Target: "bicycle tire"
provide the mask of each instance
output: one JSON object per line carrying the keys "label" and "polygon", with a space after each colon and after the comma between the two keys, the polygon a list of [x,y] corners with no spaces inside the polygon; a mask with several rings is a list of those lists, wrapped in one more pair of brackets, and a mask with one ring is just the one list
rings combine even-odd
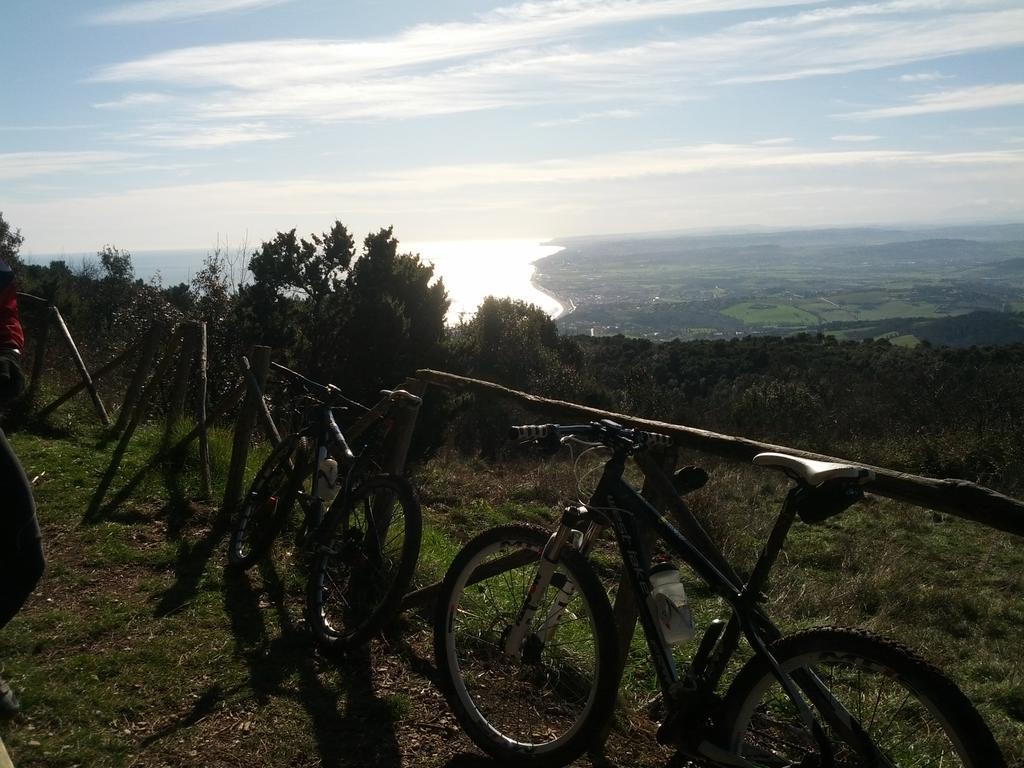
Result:
{"label": "bicycle tire", "polygon": [[[320,650],[329,655],[340,654],[359,646],[376,634],[395,616],[412,580],[418,559],[422,532],[421,509],[413,488],[405,478],[393,475],[375,475],[362,480],[350,493],[333,526],[324,532],[308,578],[306,600],[307,622]],[[383,537],[375,532],[377,519],[387,515]]]}
{"label": "bicycle tire", "polygon": [[[481,749],[500,762],[543,768],[568,764],[593,745],[614,712],[618,682],[618,639],[607,593],[585,559],[567,546],[547,595],[532,596],[539,607],[535,614],[540,632],[549,620],[547,610],[559,588],[570,583],[576,586],[564,613],[574,618],[557,622],[558,642],[540,639],[538,631],[531,632],[523,646],[523,658],[513,660],[504,654],[504,638],[524,603],[549,533],[532,525],[510,524],[490,528],[469,541],[454,559],[442,583],[435,614],[435,658],[441,686],[462,728]],[[499,557],[520,552],[527,562],[489,574],[473,584],[467,583],[478,567],[493,556]]]}
{"label": "bicycle tire", "polygon": [[256,474],[240,506],[228,544],[228,562],[230,566],[243,570],[247,570],[266,555],[285,521],[295,500],[302,480],[301,471],[297,471],[290,462],[302,439],[293,435],[283,439],[272,451]]}
{"label": "bicycle tire", "polygon": [[[810,665],[894,767],[903,768],[931,767],[1006,768],[1000,750],[980,715],[956,684],[914,652],[895,642],[864,631],[838,628],[818,628],[783,637],[769,646],[770,652],[787,674]],[[818,749],[763,659],[756,657],[747,662],[730,687],[723,704],[723,746],[767,766],[812,764]],[[836,768],[877,764],[848,739],[842,739],[821,715],[819,719],[832,743]]]}

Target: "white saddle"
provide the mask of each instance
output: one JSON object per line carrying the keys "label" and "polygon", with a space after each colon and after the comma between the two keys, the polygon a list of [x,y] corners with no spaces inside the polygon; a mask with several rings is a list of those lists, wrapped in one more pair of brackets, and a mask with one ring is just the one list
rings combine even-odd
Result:
{"label": "white saddle", "polygon": [[813,460],[786,454],[771,452],[756,454],[752,462],[756,465],[781,469],[792,477],[798,478],[810,485],[817,486],[827,481],[837,479],[855,480],[860,483],[872,482],[875,478],[875,473],[871,470],[860,466]]}

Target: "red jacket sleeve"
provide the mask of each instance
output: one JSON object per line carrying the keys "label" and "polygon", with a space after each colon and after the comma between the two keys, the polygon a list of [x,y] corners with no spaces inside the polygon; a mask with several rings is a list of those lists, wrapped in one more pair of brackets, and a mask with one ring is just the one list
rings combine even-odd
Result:
{"label": "red jacket sleeve", "polygon": [[18,310],[14,274],[10,267],[0,259],[0,348],[22,350],[24,346],[24,337]]}

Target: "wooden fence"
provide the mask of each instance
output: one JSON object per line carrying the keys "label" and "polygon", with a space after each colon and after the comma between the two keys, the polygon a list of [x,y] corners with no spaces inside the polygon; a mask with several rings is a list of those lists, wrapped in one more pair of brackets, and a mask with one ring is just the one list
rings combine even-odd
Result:
{"label": "wooden fence", "polygon": [[689,427],[605,411],[569,402],[540,397],[492,383],[423,368],[415,377],[429,384],[459,391],[473,392],[507,401],[549,418],[577,417],[586,420],[612,419],[625,425],[670,435],[677,447],[697,450],[729,460],[747,463],[759,452],[773,451],[813,459],[868,467],[875,472],[876,479],[864,488],[872,493],[982,523],[1002,531],[1024,536],[1024,502],[966,480],[930,478],[868,465],[861,462]]}
{"label": "wooden fence", "polygon": [[[169,334],[159,323],[141,340],[90,375],[57,308],[50,306],[47,322],[39,329],[32,385],[36,386],[38,370],[52,326],[61,333],[81,375],[81,382],[38,412],[45,416],[85,388],[104,422],[110,424],[94,382],[134,355],[139,358],[112,434],[120,436],[109,466],[96,489],[86,515],[86,521],[124,502],[148,472],[198,439],[200,444],[201,496],[209,498],[211,486],[207,432],[210,425],[237,407],[232,451],[220,513],[228,516],[242,497],[253,430],[259,424],[274,443],[281,439],[264,396],[272,351],[267,347],[255,346],[240,368],[240,380],[219,402],[208,408],[206,371],[207,359],[205,323],[184,323]],[[773,451],[819,460],[865,465],[860,462],[649,419],[597,409],[575,403],[540,397],[493,383],[424,368],[399,386],[420,395],[430,386],[493,397],[521,407],[548,419],[611,419],[622,424],[670,435],[675,447],[697,450],[732,461],[748,463],[758,452]],[[1005,532],[1024,536],[1024,503],[966,480],[929,478],[872,466],[876,478],[865,488],[872,493],[979,522]],[[135,430],[147,415],[157,390],[170,380],[164,439],[160,449],[107,502],[106,497]],[[673,452],[660,458],[645,456],[638,461],[646,479],[643,491],[662,510],[673,514],[687,536],[699,540],[704,532],[691,530],[678,511],[678,497],[649,466],[656,460],[662,470],[674,470],[675,456]],[[418,411],[414,409],[405,412],[393,433],[385,463],[388,471],[403,473]],[[615,609],[624,648],[635,629],[636,613],[629,589],[620,589]],[[189,380],[195,374],[198,384],[195,426],[183,437],[171,445],[172,428],[184,416]],[[440,585],[433,584],[406,595],[403,608],[422,606],[432,601]],[[376,415],[372,411],[350,428],[354,435],[364,430]]]}

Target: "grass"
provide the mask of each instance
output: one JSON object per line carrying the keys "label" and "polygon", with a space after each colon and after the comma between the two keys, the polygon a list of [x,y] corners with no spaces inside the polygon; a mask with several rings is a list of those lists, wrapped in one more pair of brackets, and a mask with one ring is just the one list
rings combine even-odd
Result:
{"label": "grass", "polygon": [[790,325],[801,326],[817,324],[818,320],[813,314],[795,306],[766,301],[740,302],[721,311],[725,314],[749,325]]}
{"label": "grass", "polygon": [[[48,552],[48,573],[24,610],[0,635],[0,672],[22,695],[25,715],[19,722],[0,724],[0,733],[21,768],[91,766],[363,765],[372,753],[379,765],[474,765],[463,753],[472,751],[433,684],[430,628],[425,615],[411,613],[382,639],[339,665],[314,656],[302,622],[304,576],[289,540],[280,541],[270,561],[242,576],[223,570],[226,523],[216,506],[223,488],[215,487],[212,502],[194,501],[198,494],[194,455],[180,468],[154,471],[139,485],[129,502],[86,523],[82,518],[113,449],[87,429],[75,435],[19,433],[11,438],[34,485]],[[822,526],[796,525],[770,589],[769,611],[786,630],[831,623],[866,627],[899,638],[947,671],[978,705],[1012,763],[1024,760],[1024,552],[1018,540],[971,523],[872,498]],[[443,453],[415,470],[427,524],[416,582],[427,584],[440,577],[464,540],[492,523],[512,519],[552,525],[562,499],[574,497],[574,477],[568,462],[519,457],[493,465]],[[739,568],[750,568],[786,487],[779,477],[752,468],[712,464],[710,484],[691,498],[693,508]],[[612,765],[661,765],[668,755],[654,744],[642,707],[655,688],[639,633],[631,648],[620,717],[610,743]],[[160,444],[160,430],[144,427],[132,443],[113,489],[133,473]],[[723,609],[685,568],[684,577],[700,632]],[[215,479],[222,478],[230,452],[230,434],[213,432]],[[605,542],[593,558],[604,581],[615,582],[613,549]],[[266,448],[256,448],[249,463],[252,471]]]}

